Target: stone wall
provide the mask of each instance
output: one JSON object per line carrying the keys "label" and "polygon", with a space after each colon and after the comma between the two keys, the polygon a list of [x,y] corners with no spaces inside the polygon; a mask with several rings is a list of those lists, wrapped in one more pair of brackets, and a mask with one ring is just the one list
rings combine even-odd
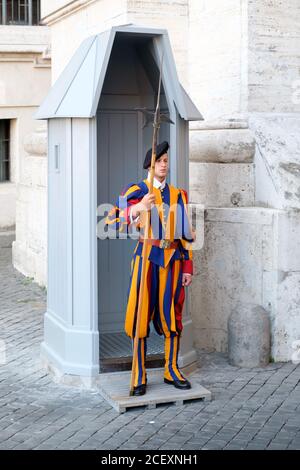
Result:
{"label": "stone wall", "polygon": [[23,143],[25,152],[21,178],[17,186],[18,191],[16,209],[16,239],[13,243],[12,247],[13,265],[26,276],[33,277],[35,281],[42,285],[47,285],[47,152],[46,123],[39,122],[35,130],[27,133],[24,137]]}
{"label": "stone wall", "polygon": [[[201,110],[209,122],[191,126],[191,196],[194,201],[205,205],[205,232],[203,249],[195,254],[197,272],[192,290],[193,307],[192,312],[196,332],[196,343],[199,348],[227,351],[227,320],[231,311],[239,301],[254,301],[268,311],[271,319],[272,353],[274,360],[291,360],[292,342],[300,338],[299,263],[300,220],[299,216],[300,176],[300,128],[299,103],[296,93],[300,62],[299,33],[300,3],[292,0],[285,3],[262,0],[221,3],[217,1],[190,2],[199,14],[194,20],[194,33],[198,38],[198,44],[192,41],[191,50],[194,58],[191,86],[205,106]],[[240,27],[234,22],[235,12],[239,15]],[[245,119],[244,125],[237,129],[241,119]],[[226,20],[232,11],[232,22]],[[207,48],[202,49],[199,44],[207,44]],[[240,51],[241,57],[236,54],[236,47]],[[219,20],[222,13],[224,24]],[[212,24],[219,27],[212,30]]]}
{"label": "stone wall", "polygon": [[188,47],[190,93],[207,121],[243,117],[246,109],[248,75],[247,77],[247,37],[248,33],[247,12],[247,1],[243,0],[189,0],[189,49]]}

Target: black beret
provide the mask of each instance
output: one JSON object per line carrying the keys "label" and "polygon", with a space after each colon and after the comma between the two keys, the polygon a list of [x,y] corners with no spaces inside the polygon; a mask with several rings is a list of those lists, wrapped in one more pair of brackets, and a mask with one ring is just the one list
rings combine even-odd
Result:
{"label": "black beret", "polygon": [[[167,141],[163,141],[163,142],[157,145],[156,150],[156,160],[165,153],[166,153],[169,148],[169,144]],[[143,168],[146,169],[151,165],[152,150],[152,146],[147,152],[144,161]]]}

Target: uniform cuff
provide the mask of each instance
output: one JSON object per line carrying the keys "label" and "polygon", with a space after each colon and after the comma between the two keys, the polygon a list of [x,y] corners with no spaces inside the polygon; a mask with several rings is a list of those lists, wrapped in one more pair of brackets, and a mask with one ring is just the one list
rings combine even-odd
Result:
{"label": "uniform cuff", "polygon": [[187,273],[193,275],[193,261],[191,260],[183,260],[183,266],[182,271],[183,273]]}

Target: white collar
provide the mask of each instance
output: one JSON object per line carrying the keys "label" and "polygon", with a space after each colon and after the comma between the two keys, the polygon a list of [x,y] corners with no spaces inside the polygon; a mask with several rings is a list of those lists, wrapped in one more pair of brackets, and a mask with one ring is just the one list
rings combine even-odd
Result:
{"label": "white collar", "polygon": [[[164,188],[166,184],[166,177],[161,183],[154,175],[153,181],[153,185],[155,188],[164,189]],[[150,181],[150,172],[148,172],[147,180]]]}

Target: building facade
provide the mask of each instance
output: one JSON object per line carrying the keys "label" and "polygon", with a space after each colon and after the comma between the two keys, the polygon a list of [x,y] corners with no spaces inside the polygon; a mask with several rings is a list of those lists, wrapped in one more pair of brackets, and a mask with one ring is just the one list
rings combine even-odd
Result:
{"label": "building facade", "polygon": [[50,87],[50,31],[48,27],[40,25],[40,2],[35,0],[25,1],[17,1],[1,0],[0,5],[0,208],[0,229],[16,228],[16,238],[13,248],[14,266],[25,274],[34,277],[40,282],[45,282],[45,272],[46,260],[44,250],[46,242],[45,232],[46,216],[45,210],[46,164],[44,143],[40,139],[40,130],[45,128],[31,117]]}

